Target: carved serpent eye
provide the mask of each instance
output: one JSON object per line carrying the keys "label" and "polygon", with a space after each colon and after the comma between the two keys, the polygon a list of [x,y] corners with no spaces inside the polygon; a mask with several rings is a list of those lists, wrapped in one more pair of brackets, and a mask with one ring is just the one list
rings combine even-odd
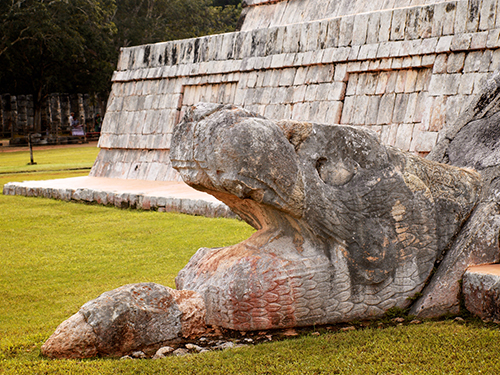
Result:
{"label": "carved serpent eye", "polygon": [[338,186],[343,185],[349,182],[355,174],[356,170],[350,163],[346,163],[341,160],[329,160],[324,157],[320,157],[316,162],[316,169],[320,177],[326,184],[334,186]]}

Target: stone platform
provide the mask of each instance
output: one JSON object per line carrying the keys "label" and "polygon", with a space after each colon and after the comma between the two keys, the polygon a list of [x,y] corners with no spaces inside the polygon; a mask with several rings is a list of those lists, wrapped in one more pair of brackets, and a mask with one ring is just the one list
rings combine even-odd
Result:
{"label": "stone platform", "polygon": [[112,205],[122,208],[130,207],[146,210],[156,210],[164,212],[174,212],[211,217],[237,217],[234,213],[224,204],[208,194],[197,191],[182,182],[172,181],[153,181],[91,177],[84,176],[72,178],[40,181],[11,182],[4,185],[3,194],[8,195],[39,196],[69,201],[91,202],[106,205]]}
{"label": "stone platform", "polygon": [[484,320],[491,321],[500,321],[500,264],[485,265],[470,267],[464,275],[463,282],[463,293],[467,310]]}

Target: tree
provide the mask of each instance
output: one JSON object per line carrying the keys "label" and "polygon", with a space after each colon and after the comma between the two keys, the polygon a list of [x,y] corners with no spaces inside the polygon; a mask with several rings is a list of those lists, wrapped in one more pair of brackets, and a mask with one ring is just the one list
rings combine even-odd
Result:
{"label": "tree", "polygon": [[215,7],[212,0],[117,0],[117,9],[113,18],[118,30],[115,40],[116,47],[123,47],[172,40],[188,38],[217,33],[234,31],[241,11],[241,7],[232,5]]}
{"label": "tree", "polygon": [[0,8],[1,15],[0,34],[0,91],[15,94],[32,94],[34,99],[35,121],[35,128],[40,129],[42,100],[51,92],[85,93],[103,92],[109,90],[109,78],[115,66],[116,56],[112,37],[116,30],[111,18],[115,9],[115,0],[2,0]]}
{"label": "tree", "polygon": [[0,93],[33,94],[35,114],[35,129],[40,130],[42,102],[48,94],[56,92],[73,93],[102,93],[100,97],[106,97],[110,87],[110,79],[117,62],[120,47],[195,37],[210,34],[234,31],[241,11],[239,0],[0,0]]}

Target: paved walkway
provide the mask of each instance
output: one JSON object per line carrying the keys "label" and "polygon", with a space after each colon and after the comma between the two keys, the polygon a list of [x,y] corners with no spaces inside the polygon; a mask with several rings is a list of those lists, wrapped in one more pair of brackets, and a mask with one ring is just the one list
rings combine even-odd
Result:
{"label": "paved walkway", "polygon": [[135,208],[149,210],[156,210],[164,212],[175,212],[212,217],[236,217],[227,206],[210,195],[196,190],[181,182],[163,182],[155,181],[115,179],[98,177],[83,177],[38,181],[12,182],[4,185],[3,195],[39,196],[69,201],[76,201],[91,202],[106,205],[112,205],[123,208]]}

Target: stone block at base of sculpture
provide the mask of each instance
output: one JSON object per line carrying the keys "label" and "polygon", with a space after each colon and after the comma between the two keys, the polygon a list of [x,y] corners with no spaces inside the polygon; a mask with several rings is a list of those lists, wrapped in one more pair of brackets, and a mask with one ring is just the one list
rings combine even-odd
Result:
{"label": "stone block at base of sculpture", "polygon": [[82,358],[98,356],[113,356],[117,357],[140,350],[146,353],[153,353],[164,344],[178,342],[182,339],[198,336],[206,331],[204,302],[197,293],[190,291],[178,291],[153,283],[144,283],[126,285],[117,289],[104,293],[96,299],[88,302],[74,315],[60,325],[55,332],[41,348],[44,355],[55,358]]}

